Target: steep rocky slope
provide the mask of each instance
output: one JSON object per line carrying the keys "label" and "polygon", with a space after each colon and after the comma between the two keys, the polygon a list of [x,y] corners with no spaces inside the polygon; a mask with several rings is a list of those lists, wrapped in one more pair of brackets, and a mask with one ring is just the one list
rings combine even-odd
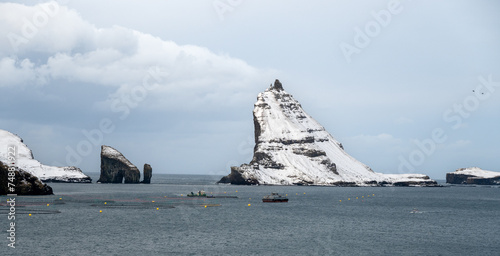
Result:
{"label": "steep rocky slope", "polygon": [[83,173],[79,168],[73,166],[63,167],[58,167],[45,165],[34,159],[32,152],[23,142],[23,141],[19,136],[4,130],[0,130],[0,161],[7,162],[9,152],[15,151],[16,157],[15,166],[37,177],[42,181],[59,182],[72,182],[89,183],[91,182],[91,178]]}
{"label": "steep rocky slope", "polygon": [[291,185],[326,185],[349,186],[366,186],[389,185],[403,186],[426,185],[436,185],[437,183],[424,174],[385,174],[377,173],[345,152],[341,143],[336,140],[315,120],[303,110],[301,104],[285,91],[281,83],[277,80],[268,89],[258,95],[253,112],[255,135],[255,144],[253,160],[248,164],[244,164],[238,167],[231,167],[231,173],[221,179],[218,183],[246,184]]}

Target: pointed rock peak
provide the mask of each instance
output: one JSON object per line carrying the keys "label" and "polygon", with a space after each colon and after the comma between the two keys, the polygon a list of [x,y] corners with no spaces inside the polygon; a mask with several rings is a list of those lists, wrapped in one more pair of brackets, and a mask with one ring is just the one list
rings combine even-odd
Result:
{"label": "pointed rock peak", "polygon": [[302,109],[300,103],[284,90],[280,81],[276,80],[274,84],[264,92],[260,92],[254,105],[253,115],[255,134],[255,141],[254,154],[250,163],[231,168],[231,173],[221,179],[218,183],[246,184],[287,185],[316,185],[339,186],[383,186],[390,184],[397,186],[436,185],[438,184],[425,175],[417,174],[386,174],[376,173],[370,168],[345,152],[342,145],[322,126]]}
{"label": "pointed rock peak", "polygon": [[282,85],[280,81],[277,78],[274,83],[274,86],[272,86],[272,90],[273,89],[280,91],[284,90]]}

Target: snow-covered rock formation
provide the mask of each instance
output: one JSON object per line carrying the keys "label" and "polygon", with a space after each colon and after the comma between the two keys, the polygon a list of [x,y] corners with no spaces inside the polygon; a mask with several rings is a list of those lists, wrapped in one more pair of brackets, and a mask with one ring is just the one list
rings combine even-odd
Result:
{"label": "snow-covered rock formation", "polygon": [[101,172],[99,180],[96,182],[107,183],[122,183],[123,181],[126,183],[139,183],[140,176],[140,172],[136,166],[134,165],[117,150],[109,146],[103,145],[101,147]]}
{"label": "snow-covered rock formation", "polygon": [[288,93],[284,90],[282,84],[277,80],[266,91],[259,94],[253,110],[255,134],[255,143],[253,160],[248,164],[244,164],[239,167],[231,167],[231,173],[221,179],[218,183],[226,183],[247,185],[254,184],[283,185],[320,185],[343,186],[371,186],[390,185],[403,186],[426,185],[438,185],[426,175],[416,174],[385,174],[377,173],[345,152],[341,143],[337,141],[316,121],[303,110],[301,105]]}
{"label": "snow-covered rock formation", "polygon": [[32,151],[25,145],[20,137],[5,130],[0,130],[0,161],[7,163],[11,163],[8,160],[8,154],[13,151],[7,147],[14,146],[17,153],[15,164],[15,166],[37,177],[44,182],[72,182],[89,183],[91,182],[91,178],[83,173],[79,168],[73,166],[65,167],[60,167],[48,166],[41,163],[33,158]]}
{"label": "snow-covered rock formation", "polygon": [[446,173],[446,182],[452,184],[467,184],[490,185],[496,185],[500,184],[500,172],[498,172],[483,170],[477,167],[472,167],[468,168],[462,168],[458,169],[454,172]]}

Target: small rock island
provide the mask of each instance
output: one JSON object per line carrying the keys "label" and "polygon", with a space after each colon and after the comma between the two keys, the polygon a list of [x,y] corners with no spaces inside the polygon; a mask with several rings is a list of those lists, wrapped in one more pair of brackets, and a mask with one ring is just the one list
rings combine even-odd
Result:
{"label": "small rock island", "polygon": [[469,168],[462,168],[458,169],[454,172],[446,173],[446,183],[453,184],[465,184],[488,185],[500,185],[500,172],[487,171],[477,167],[471,167]]}
{"label": "small rock island", "polygon": [[152,167],[148,164],[144,164],[144,180],[140,182],[140,172],[138,168],[133,164],[121,153],[117,150],[110,146],[102,145],[101,148],[101,167],[100,177],[98,183],[144,183],[149,184],[152,176]]}
{"label": "small rock island", "polygon": [[141,181],[141,183],[150,184],[151,179],[152,175],[152,167],[148,164],[144,164],[143,171],[143,181]]}

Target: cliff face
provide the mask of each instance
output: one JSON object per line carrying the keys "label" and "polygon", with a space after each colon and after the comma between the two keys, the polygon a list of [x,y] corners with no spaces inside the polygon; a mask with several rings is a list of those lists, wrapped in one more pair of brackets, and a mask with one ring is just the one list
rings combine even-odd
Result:
{"label": "cliff face", "polygon": [[258,95],[254,108],[253,114],[255,134],[254,156],[249,164],[244,164],[239,167],[231,167],[231,173],[221,179],[218,183],[227,183],[247,185],[254,184],[293,185],[337,185],[341,186],[378,185],[436,185],[436,182],[421,174],[401,174],[387,175],[373,172],[369,167],[353,158],[345,152],[342,145],[337,141],[316,121],[303,110],[301,104],[285,91],[282,84],[277,79],[272,86]]}
{"label": "cliff face", "polygon": [[454,172],[448,173],[446,175],[446,182],[452,184],[466,184],[487,185],[496,185],[500,184],[500,172],[495,172],[491,171],[483,170],[477,167],[471,167],[469,168],[462,168],[458,169]]}
{"label": "cliff face", "polygon": [[152,167],[148,164],[144,164],[143,171],[143,173],[144,177],[142,182],[141,180],[141,183],[150,184],[152,175]]}
{"label": "cliff face", "polygon": [[[3,182],[0,182],[0,195],[14,194],[21,195],[49,195],[53,194],[52,188],[46,184],[43,184],[38,178],[23,170],[16,167],[14,179],[13,181],[9,180],[8,169],[7,165],[0,161],[0,180]],[[11,182],[14,186],[9,187],[8,183]],[[9,190],[9,188],[14,188],[14,191]]]}
{"label": "cliff face", "polygon": [[98,182],[103,183],[139,183],[140,176],[140,172],[136,166],[134,165],[127,159],[118,151],[112,147],[103,145],[101,148],[101,173]]}
{"label": "cliff face", "polygon": [[23,142],[21,138],[7,131],[0,129],[0,146],[0,161],[6,162],[9,153],[8,146],[11,146],[15,147],[16,155],[16,166],[45,182],[70,182],[89,183],[91,182],[91,178],[83,173],[79,168],[73,166],[61,167],[47,166],[34,159],[32,152]]}

